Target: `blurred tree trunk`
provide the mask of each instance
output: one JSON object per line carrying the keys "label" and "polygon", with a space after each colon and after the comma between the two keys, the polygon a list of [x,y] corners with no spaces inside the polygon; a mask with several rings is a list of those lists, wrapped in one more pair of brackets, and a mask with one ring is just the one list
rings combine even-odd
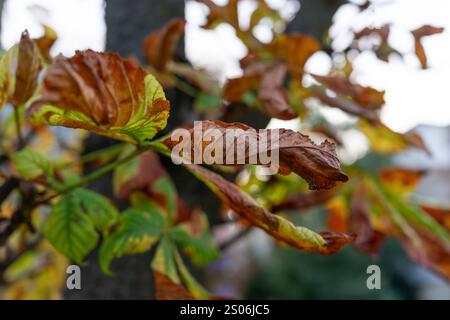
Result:
{"label": "blurred tree trunk", "polygon": [[287,31],[288,33],[295,32],[299,32],[311,35],[320,40],[323,39],[332,23],[332,18],[339,7],[347,1],[344,0],[299,0],[300,4],[300,10],[298,13],[288,26]]}

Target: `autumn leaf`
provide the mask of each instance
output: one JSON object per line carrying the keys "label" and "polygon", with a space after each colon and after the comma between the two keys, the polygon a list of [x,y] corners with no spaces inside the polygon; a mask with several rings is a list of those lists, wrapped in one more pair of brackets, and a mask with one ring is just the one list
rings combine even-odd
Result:
{"label": "autumn leaf", "polygon": [[436,27],[429,25],[425,25],[412,31],[411,32],[414,38],[415,42],[415,51],[417,58],[418,58],[421,65],[422,69],[424,69],[428,68],[427,57],[422,42],[422,38],[428,36],[441,33],[445,30],[441,27]]}
{"label": "autumn leaf", "polygon": [[258,98],[261,102],[263,109],[269,116],[284,120],[289,120],[297,117],[298,116],[289,103],[286,91],[283,87],[285,77],[287,69],[285,64],[277,64],[262,76],[258,92]]}
{"label": "autumn leaf", "polygon": [[162,273],[157,271],[153,271],[153,275],[154,279],[156,293],[155,294],[157,300],[194,300],[194,298],[184,287],[179,284],[175,283],[166,275]]}
{"label": "autumn leaf", "polygon": [[395,190],[396,193],[407,196],[414,191],[425,171],[419,170],[413,170],[404,168],[396,167],[391,167],[389,168],[384,168],[380,170],[380,180],[388,187],[392,190]]}
{"label": "autumn leaf", "polygon": [[246,93],[252,90],[256,90],[258,87],[261,79],[261,75],[246,75],[236,78],[228,79],[226,84],[224,88],[224,93],[223,95],[224,99],[230,102],[239,102],[243,97]]}
{"label": "autumn leaf", "polygon": [[329,89],[340,95],[349,96],[358,104],[363,107],[372,110],[377,110],[381,108],[385,103],[384,98],[385,91],[379,91],[370,87],[366,87],[350,82],[350,80],[346,78],[337,76],[326,76],[312,75],[315,80],[324,85]]}
{"label": "autumn leaf", "polygon": [[301,226],[296,226],[289,221],[280,216],[271,213],[258,205],[252,198],[242,191],[235,185],[229,182],[222,177],[200,166],[194,165],[185,165],[187,169],[195,175],[201,180],[231,209],[239,215],[281,242],[301,250],[312,252],[317,252],[325,255],[334,253],[341,249],[342,246],[353,241],[353,236],[342,233],[326,232],[319,234]]}
{"label": "autumn leaf", "polygon": [[47,62],[51,62],[52,61],[52,57],[51,56],[50,51],[57,39],[57,35],[56,31],[49,27],[50,26],[43,25],[44,30],[44,34],[40,37],[34,40],[42,55]]}
{"label": "autumn leaf", "polygon": [[362,119],[359,122],[359,128],[367,137],[369,144],[373,151],[382,154],[399,152],[411,147],[413,147],[422,150],[430,156],[430,152],[419,134],[415,132],[410,132],[403,134],[393,131],[385,125],[381,123],[370,123]]}
{"label": "autumn leaf", "polygon": [[179,39],[183,33],[186,21],[182,19],[176,18],[168,22],[164,27],[148,36],[144,42],[144,54],[149,65],[159,71],[165,71],[168,62],[173,60],[173,56]]}
{"label": "autumn leaf", "polygon": [[7,51],[2,57],[0,63],[0,84],[1,88],[0,101],[0,109],[8,101],[17,107],[27,102],[34,93],[37,87],[38,81],[38,75],[42,68],[42,63],[39,55],[39,51],[34,41],[30,39],[28,32],[23,31],[20,42]]}
{"label": "autumn leaf", "polygon": [[148,151],[119,167],[114,172],[113,181],[115,193],[122,199],[127,199],[133,192],[140,191],[146,192],[147,194],[151,194],[153,185],[157,180],[167,175],[165,170],[160,163],[158,155],[152,151]]}
{"label": "autumn leaf", "polygon": [[380,27],[366,27],[359,31],[354,33],[354,40],[358,41],[363,38],[372,37],[378,37],[379,41],[372,47],[377,57],[384,62],[388,62],[389,56],[390,54],[394,53],[402,57],[401,53],[390,46],[388,41],[390,33],[390,25],[384,25]]}
{"label": "autumn leaf", "polygon": [[312,37],[300,34],[281,34],[283,35],[278,35],[270,46],[270,50],[276,59],[277,58],[282,59],[287,62],[289,72],[294,79],[301,79],[304,67],[308,59],[321,48],[319,42]]}
{"label": "autumn leaf", "polygon": [[[226,143],[219,144],[217,140],[211,141],[203,140],[195,142],[193,127],[190,132],[191,139],[194,143],[190,143],[191,153],[190,161],[194,162],[197,144],[202,143],[202,150],[208,149],[215,152],[218,147],[218,152],[222,151],[223,158],[218,159],[212,157],[214,162],[209,164],[223,164],[230,165],[230,160],[235,164],[240,164],[249,163],[252,158],[256,159],[261,164],[261,154],[268,151],[275,152],[276,147],[279,151],[279,156],[281,172],[288,173],[292,171],[301,176],[309,183],[310,189],[326,189],[334,187],[338,181],[345,182],[348,178],[340,169],[340,164],[335,152],[335,145],[327,141],[319,145],[314,144],[308,137],[298,132],[286,129],[280,129],[278,132],[279,136],[273,141],[269,141],[263,150],[257,150],[256,146],[251,146],[248,139],[244,139],[241,137],[254,137],[250,140],[259,141],[264,133],[268,135],[272,133],[270,129],[258,132],[252,128],[241,123],[227,123],[220,121],[213,121],[207,120],[201,122],[203,132],[220,132],[220,139]],[[170,137],[164,140],[164,144],[172,150],[178,143],[184,143],[185,142],[173,141]],[[235,155],[235,148],[239,148],[243,149],[243,154]],[[202,153],[200,161],[204,162]],[[234,136],[226,136],[232,132]],[[175,156],[184,157],[180,153]],[[278,145],[275,147],[275,141]],[[226,129],[233,129],[232,131]],[[217,161],[221,163],[215,163]]]}
{"label": "autumn leaf", "polygon": [[354,244],[356,249],[362,252],[373,255],[377,254],[380,250],[385,236],[380,232],[372,228],[370,217],[370,210],[367,197],[366,196],[366,191],[362,185],[361,185],[353,192],[350,204],[350,213],[348,225],[350,231],[357,235]]}
{"label": "autumn leaf", "polygon": [[335,195],[336,192],[333,188],[328,190],[321,190],[295,193],[289,196],[280,203],[272,207],[271,211],[276,212],[286,210],[304,210],[325,203],[329,200]]}
{"label": "autumn leaf", "polygon": [[312,96],[316,98],[321,102],[327,106],[340,109],[352,115],[358,116],[368,120],[371,123],[380,123],[378,112],[377,114],[376,110],[366,108],[351,100],[343,97],[337,96],[331,96],[327,94],[324,90],[320,89],[312,89],[310,92]]}
{"label": "autumn leaf", "polygon": [[122,59],[115,53],[100,53],[89,50],[77,52],[72,58],[57,57],[52,65],[48,68],[43,81],[43,87],[40,98],[32,104],[30,112],[35,122],[42,122],[53,125],[84,129],[98,134],[136,144],[151,138],[159,131],[165,127],[169,113],[169,103],[166,99],[163,90],[155,78],[131,60]]}
{"label": "autumn leaf", "polygon": [[198,2],[203,4],[207,6],[209,10],[209,13],[207,17],[207,22],[201,28],[208,29],[213,29],[222,23],[227,23],[234,27],[235,29],[239,29],[238,10],[238,0],[229,0],[228,3],[222,6],[216,4],[211,0],[195,0]]}

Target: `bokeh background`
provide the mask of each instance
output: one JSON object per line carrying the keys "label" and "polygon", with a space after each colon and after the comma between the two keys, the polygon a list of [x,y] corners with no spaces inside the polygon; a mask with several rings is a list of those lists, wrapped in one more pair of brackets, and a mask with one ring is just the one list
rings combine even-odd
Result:
{"label": "bokeh background", "polygon": [[[414,195],[450,208],[450,110],[448,94],[450,63],[450,2],[446,0],[374,0],[371,8],[362,12],[357,8],[365,1],[303,0],[266,0],[269,5],[280,10],[281,14],[292,23],[287,27],[321,38],[328,30],[332,48],[337,51],[348,46],[352,32],[368,25],[377,27],[387,23],[391,25],[390,45],[403,54],[403,60],[393,55],[387,64],[376,58],[373,52],[362,53],[353,61],[354,77],[359,83],[386,91],[386,102],[381,117],[388,126],[400,132],[419,131],[433,154],[432,158],[419,151],[409,151],[396,155],[394,161],[409,168],[429,170]],[[450,299],[450,287],[446,282],[410,261],[396,241],[389,241],[378,257],[369,257],[354,251],[350,247],[331,257],[304,254],[290,249],[278,248],[261,232],[254,230],[232,246],[200,276],[204,278],[208,288],[217,294],[266,299],[335,299],[350,298],[373,299]],[[1,46],[5,50],[15,43],[24,29],[28,29],[33,38],[42,35],[42,24],[51,26],[59,35],[52,54],[60,53],[70,56],[78,49],[110,50],[141,58],[142,42],[146,35],[160,27],[173,17],[185,17],[187,24],[183,47],[177,54],[199,68],[205,68],[222,81],[240,75],[239,60],[246,56],[246,49],[236,37],[232,28],[223,24],[214,30],[205,30],[200,27],[205,21],[207,13],[206,7],[193,1],[171,0],[158,1],[88,0],[0,0],[1,16]],[[144,257],[128,257],[118,265],[119,274],[114,278],[103,276],[94,258],[83,267],[83,290],[66,292],[64,297],[69,299],[88,298],[147,298],[150,273]],[[424,42],[430,69],[420,70],[418,61],[414,54],[414,40],[411,34],[403,32],[420,27],[426,23],[447,28],[444,33],[426,38]],[[344,162],[351,163],[365,157],[368,150],[368,143],[362,134],[355,130],[347,132],[341,137],[346,151],[340,155]],[[332,65],[329,55],[318,52],[308,62],[306,70],[321,75],[327,75]],[[366,290],[366,269],[369,264],[378,264],[383,271],[382,290]],[[322,113],[332,124],[346,124],[353,119],[336,108],[323,108]],[[242,0],[239,6],[239,14],[242,22],[247,24],[255,7],[253,0]],[[319,227],[323,211],[314,214],[298,216],[298,222]],[[299,128],[299,120],[286,121],[271,119],[269,127]],[[270,29],[261,24],[255,32],[260,41],[271,41]],[[217,227],[214,231],[219,240],[235,231]],[[228,0],[214,0],[220,5]]]}

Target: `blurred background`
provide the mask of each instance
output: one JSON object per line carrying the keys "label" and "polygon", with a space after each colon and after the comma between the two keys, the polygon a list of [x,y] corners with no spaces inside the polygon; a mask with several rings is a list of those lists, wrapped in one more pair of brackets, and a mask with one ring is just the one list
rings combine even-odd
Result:
{"label": "blurred background", "polygon": [[[450,109],[448,99],[448,76],[450,72],[450,32],[446,31],[422,41],[427,52],[429,68],[421,71],[414,53],[414,38],[403,30],[413,30],[425,24],[440,26],[450,31],[450,2],[446,0],[374,0],[368,10],[359,10],[366,1],[314,0],[266,0],[270,6],[277,9],[288,22],[287,31],[310,34],[321,40],[326,35],[333,51],[338,52],[349,46],[352,33],[369,25],[375,27],[390,24],[389,44],[403,55],[403,59],[393,55],[388,64],[378,59],[372,51],[362,52],[353,61],[353,76],[360,84],[386,91],[386,103],[380,117],[391,128],[400,132],[416,131],[421,134],[433,155],[430,157],[419,151],[408,151],[395,155],[393,162],[414,169],[426,169],[428,173],[415,192],[416,197],[450,208]],[[378,257],[370,257],[356,252],[349,247],[331,257],[304,254],[291,249],[276,248],[271,239],[255,229],[227,248],[220,259],[199,275],[205,280],[208,288],[216,294],[261,299],[341,299],[349,298],[370,299],[450,299],[450,286],[437,276],[411,262],[396,241],[388,241]],[[213,30],[205,30],[199,27],[205,23],[208,10],[204,5],[193,1],[171,0],[149,0],[137,1],[115,0],[0,0],[1,20],[1,45],[4,50],[16,43],[24,29],[28,29],[33,38],[42,35],[42,24],[50,26],[58,33],[58,39],[51,53],[69,56],[77,50],[87,49],[116,51],[125,56],[132,56],[142,60],[142,43],[147,35],[175,17],[183,17],[188,21],[183,44],[177,52],[178,59],[186,59],[196,67],[206,69],[223,83],[228,78],[240,76],[242,72],[238,61],[247,55],[245,46],[239,41],[231,27],[224,24]],[[94,257],[83,266],[83,291],[66,291],[64,297],[69,299],[88,298],[148,298],[151,279],[148,264],[141,262],[148,260],[148,254],[117,262],[118,274],[113,278],[103,276]],[[345,133],[341,138],[346,149],[340,155],[344,162],[351,163],[365,158],[369,149],[367,140],[359,131],[354,130]],[[332,66],[331,56],[319,51],[306,64],[307,71],[320,75],[328,74]],[[366,267],[371,264],[380,265],[382,272],[382,290],[366,290]],[[322,113],[330,123],[338,125],[354,121],[351,117],[336,108],[322,108]],[[239,21],[248,24],[252,13],[256,8],[253,0],[239,1]],[[324,212],[318,210],[312,214],[299,215],[296,222],[316,227],[320,226]],[[285,121],[272,119],[267,127],[298,129],[300,120]],[[255,35],[261,42],[270,42],[272,35],[269,27],[261,23],[255,31]],[[228,228],[217,228],[213,231],[218,239],[235,232]],[[227,4],[227,0],[214,0],[219,5]]]}

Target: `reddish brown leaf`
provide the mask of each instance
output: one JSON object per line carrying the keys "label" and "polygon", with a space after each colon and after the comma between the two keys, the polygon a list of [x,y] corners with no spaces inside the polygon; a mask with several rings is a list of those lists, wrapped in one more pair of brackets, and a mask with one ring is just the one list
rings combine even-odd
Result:
{"label": "reddish brown leaf", "polygon": [[283,87],[287,69],[285,64],[278,64],[263,75],[259,87],[258,96],[264,110],[269,116],[284,120],[289,120],[297,117],[298,116],[289,103],[286,91]]}
{"label": "reddish brown leaf", "polygon": [[239,29],[238,10],[238,0],[229,0],[227,4],[223,6],[217,5],[211,0],[196,0],[197,2],[205,4],[208,7],[209,11],[206,24],[201,27],[207,29],[213,29],[217,26],[222,23],[227,23],[234,27],[237,31]]}
{"label": "reddish brown leaf", "polygon": [[179,39],[183,33],[186,22],[184,19],[176,18],[168,22],[164,27],[148,36],[144,42],[144,54],[148,63],[157,70],[161,71],[165,70],[168,62],[173,60],[173,56]]}
{"label": "reddish brown leaf", "polygon": [[383,243],[384,236],[381,232],[374,230],[371,224],[370,217],[369,207],[366,196],[366,192],[361,185],[353,194],[350,206],[350,217],[348,222],[350,231],[357,235],[354,244],[356,249],[362,252],[374,255],[378,253]]}
{"label": "reddish brown leaf", "polygon": [[444,243],[436,237],[422,230],[416,229],[416,233],[420,236],[420,241],[421,245],[418,249],[410,239],[406,237],[404,240],[404,246],[409,256],[418,263],[438,273],[450,281],[450,246]]}
{"label": "reddish brown leaf", "polygon": [[[169,103],[165,98],[164,93],[158,82],[141,67],[131,60],[120,58],[118,54],[108,52],[100,53],[89,50],[77,52],[73,57],[69,58],[59,56],[47,70],[40,99],[32,105],[30,112],[41,120],[53,125],[60,125],[72,128],[80,128],[118,139],[135,142],[151,138],[160,130],[165,127],[169,110]],[[50,104],[53,108],[45,108]]]}
{"label": "reddish brown leaf", "polygon": [[318,234],[306,228],[294,225],[289,221],[277,215],[274,215],[263,208],[257,205],[255,201],[235,185],[226,180],[222,177],[202,167],[194,165],[186,165],[186,167],[209,186],[227,206],[242,217],[263,230],[276,239],[295,248],[311,252],[317,252],[326,255],[334,253],[341,249],[342,246],[353,241],[354,236],[342,233],[326,232]]}
{"label": "reddish brown leaf", "polygon": [[300,193],[296,193],[288,197],[280,203],[272,207],[271,211],[276,212],[286,210],[302,210],[310,208],[319,205],[323,204],[336,194],[335,189],[325,190],[312,191]]}
{"label": "reddish brown leaf", "polygon": [[258,87],[261,79],[261,75],[257,75],[245,75],[241,77],[237,78],[229,79],[226,84],[224,89],[224,93],[223,95],[224,99],[230,102],[239,102],[245,94],[251,90],[256,90]]}
{"label": "reddish brown leaf", "polygon": [[424,211],[434,218],[434,219],[448,230],[450,231],[450,209],[446,209],[438,208],[427,206],[422,206],[423,211]]}
{"label": "reddish brown leaf", "polygon": [[316,98],[320,100],[320,101],[328,106],[340,109],[350,114],[362,117],[368,120],[372,123],[379,123],[380,121],[376,110],[365,108],[351,100],[343,98],[338,96],[334,97],[330,96],[322,90],[318,89],[313,89],[315,90],[311,90],[311,95]]}
{"label": "reddish brown leaf", "polygon": [[365,108],[373,110],[377,110],[381,108],[385,103],[384,98],[384,91],[379,91],[370,87],[365,87],[360,85],[354,84],[348,79],[343,77],[333,76],[325,76],[313,75],[314,79],[324,85],[329,89],[340,95],[347,95],[351,97],[358,104]]}
{"label": "reddish brown leaf", "polygon": [[[214,162],[208,164],[224,164],[231,165],[230,160],[235,164],[249,163],[250,159],[255,156],[257,162],[261,163],[261,155],[269,151],[279,150],[279,165],[283,173],[288,173],[292,171],[303,177],[309,184],[310,190],[333,188],[338,181],[344,182],[348,180],[347,176],[340,170],[340,165],[335,150],[335,145],[327,141],[319,145],[314,144],[308,137],[292,130],[278,129],[278,141],[270,141],[271,130],[269,129],[258,132],[254,129],[241,123],[227,123],[220,121],[207,121],[201,122],[202,132],[220,132],[221,145],[213,137],[213,141],[203,140],[204,134],[200,137],[202,141],[194,141],[194,129],[191,129],[191,156],[190,161],[194,163],[197,148],[201,144],[204,151],[207,147],[212,150],[222,147],[222,158],[218,159],[213,157]],[[260,141],[263,134],[269,137],[265,150],[257,150],[258,146],[250,146],[249,141]],[[182,141],[172,141],[170,137],[163,142],[171,149]],[[204,163],[203,154],[197,150],[198,160]],[[244,154],[235,154],[239,144]],[[279,143],[276,148],[274,142]]]}
{"label": "reddish brown leaf", "polygon": [[18,49],[17,68],[15,74],[15,85],[14,92],[11,98],[11,102],[14,106],[18,106],[24,103],[32,96],[36,89],[38,75],[42,68],[42,64],[39,55],[38,49],[35,43],[31,40],[27,31],[22,32],[21,40],[18,45]]}
{"label": "reddish brown leaf", "polygon": [[445,30],[441,27],[436,27],[429,25],[425,25],[421,27],[412,31],[411,32],[415,40],[415,53],[421,64],[421,67],[424,69],[428,68],[427,59],[426,53],[421,41],[423,37],[441,33]]}
{"label": "reddish brown leaf", "polygon": [[130,176],[127,180],[123,181],[119,187],[118,194],[119,198],[128,199],[130,195],[134,192],[138,191],[142,191],[150,195],[152,194],[152,186],[155,181],[162,177],[167,175],[166,170],[162,166],[159,159],[158,155],[152,151],[148,151],[141,154],[139,158],[139,166],[137,171],[135,175]]}
{"label": "reddish brown leaf", "polygon": [[347,201],[342,197],[336,197],[328,201],[326,205],[328,212],[326,224],[329,229],[336,232],[346,232],[349,230],[348,221],[348,208]]}
{"label": "reddish brown leaf", "polygon": [[156,292],[155,293],[157,300],[194,300],[194,297],[182,286],[175,283],[166,275],[162,273],[157,271],[153,271],[155,287]]}

